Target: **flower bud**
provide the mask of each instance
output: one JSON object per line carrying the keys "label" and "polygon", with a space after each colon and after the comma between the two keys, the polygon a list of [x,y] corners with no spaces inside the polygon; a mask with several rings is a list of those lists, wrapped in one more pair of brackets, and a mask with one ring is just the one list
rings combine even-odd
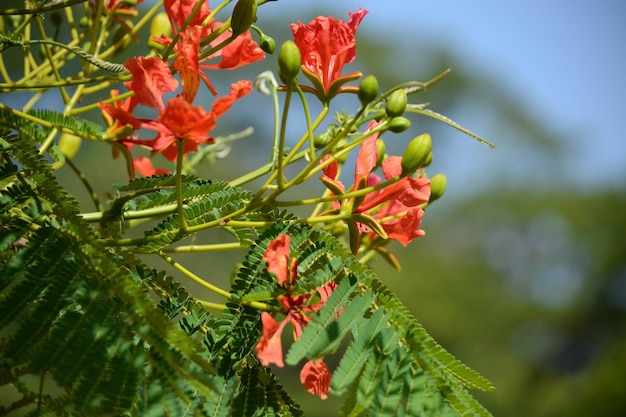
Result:
{"label": "flower bud", "polygon": [[398,133],[402,132],[406,130],[410,127],[411,123],[407,118],[399,116],[400,117],[395,117],[391,119],[388,123],[388,125],[387,130],[388,130],[394,133]]}
{"label": "flower bud", "polygon": [[423,134],[418,136],[411,141],[406,148],[401,161],[402,171],[404,175],[410,174],[414,172],[424,164],[431,152],[432,146],[432,139],[428,133]]}
{"label": "flower bud", "polygon": [[89,25],[89,18],[86,16],[82,16],[79,20],[79,27],[83,28],[87,28]]}
{"label": "flower bud", "polygon": [[271,37],[264,34],[261,34],[259,44],[260,48],[265,52],[269,54],[273,54],[275,52],[276,44],[275,40]]}
{"label": "flower bud", "polygon": [[401,116],[405,111],[408,99],[406,91],[403,89],[398,89],[393,92],[389,97],[387,101],[385,109],[387,116],[391,118]]}
{"label": "flower bud", "polygon": [[422,168],[428,167],[432,162],[433,158],[433,156],[432,152],[430,152],[421,167]]}
{"label": "flower bud", "polygon": [[148,46],[153,49],[160,50],[166,47],[164,45],[153,40],[152,38],[159,38],[163,36],[168,37],[172,36],[172,30],[170,22],[168,16],[164,11],[155,15],[151,21],[150,30],[150,37],[148,41]]}
{"label": "flower bud", "polygon": [[282,81],[287,85],[291,85],[299,73],[301,65],[301,57],[300,52],[296,44],[292,41],[288,40],[282,44],[279,53],[278,59],[279,75]]}
{"label": "flower bud", "polygon": [[231,18],[231,22],[232,36],[235,37],[240,35],[247,31],[250,27],[257,19],[257,5],[256,0],[238,0],[233,10]]}
{"label": "flower bud", "polygon": [[[63,133],[59,139],[58,148],[65,158],[73,158],[76,154],[80,147],[82,142],[82,138],[71,134]],[[56,162],[52,165],[54,169],[57,169],[64,165],[65,160],[61,160]]]}
{"label": "flower bud", "polygon": [[331,135],[327,132],[326,132],[319,134],[314,137],[314,145],[316,149],[320,149],[325,147],[325,146],[329,144],[332,139]]}
{"label": "flower bud", "polygon": [[440,198],[444,194],[446,187],[447,180],[445,174],[437,174],[430,179],[431,183],[431,193],[430,195],[429,204]]}
{"label": "flower bud", "polygon": [[376,98],[378,94],[379,89],[378,82],[375,76],[371,75],[367,75],[361,82],[359,87],[358,96],[362,106],[364,107]]}
{"label": "flower bud", "polygon": [[[342,164],[346,162],[348,158],[349,153],[345,152],[340,154],[338,152],[336,153],[333,152],[333,157],[337,160],[339,164]],[[341,139],[337,144],[335,149],[338,151],[344,149],[347,145],[348,144],[346,140],[345,139]]]}

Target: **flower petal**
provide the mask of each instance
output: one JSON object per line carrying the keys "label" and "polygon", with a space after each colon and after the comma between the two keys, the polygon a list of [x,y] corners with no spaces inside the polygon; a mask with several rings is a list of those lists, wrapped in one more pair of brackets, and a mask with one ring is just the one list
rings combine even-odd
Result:
{"label": "flower petal", "polygon": [[263,331],[262,335],[255,349],[257,355],[263,366],[269,366],[269,364],[273,363],[280,367],[284,367],[283,356],[281,338],[282,332],[288,320],[285,320],[279,324],[274,319],[269,312],[263,312],[261,316]]}
{"label": "flower petal", "polygon": [[283,285],[288,282],[289,269],[290,265],[290,239],[289,235],[283,234],[279,234],[278,237],[270,242],[263,258],[268,264],[268,272],[275,274],[280,284]]}
{"label": "flower petal", "polygon": [[327,399],[327,395],[330,391],[331,373],[322,358],[317,361],[311,360],[306,363],[302,369],[300,375],[300,381],[309,393],[319,396],[322,400]]}

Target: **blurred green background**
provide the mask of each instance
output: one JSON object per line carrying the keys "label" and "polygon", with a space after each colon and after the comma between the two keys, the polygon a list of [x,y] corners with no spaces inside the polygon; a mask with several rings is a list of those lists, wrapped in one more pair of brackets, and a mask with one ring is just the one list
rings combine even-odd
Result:
{"label": "blurred green background", "polygon": [[[586,2],[528,2],[512,5],[494,1],[470,2],[375,1],[309,2],[281,0],[261,6],[257,24],[280,43],[291,36],[287,24],[301,20],[305,23],[320,14],[344,18],[360,5],[371,11],[359,27],[357,60],[344,70],[376,75],[383,90],[407,80],[425,81],[449,67],[454,72],[424,94],[414,97],[493,142],[500,148],[494,152],[449,127],[416,116],[409,134],[384,136],[389,154],[400,154],[411,137],[429,131],[434,139],[434,163],[427,169],[430,176],[443,171],[448,177],[448,193],[428,210],[422,225],[428,235],[407,247],[390,246],[403,265],[399,274],[378,258],[371,264],[429,331],[447,349],[494,382],[497,392],[476,395],[494,415],[511,417],[592,416],[626,416],[626,274],[626,145],[620,124],[624,119],[624,48],[626,7],[620,1]],[[234,144],[231,155],[199,170],[202,177],[230,179],[266,162],[271,150],[270,100],[257,93],[237,104],[219,124],[215,134],[226,134],[252,125],[256,133]],[[111,182],[126,182],[123,165],[119,160],[111,170],[108,147],[90,142],[81,149],[77,163],[102,191],[108,190]],[[178,259],[200,275],[226,287],[231,269],[245,252],[225,254],[181,255]],[[288,390],[304,404],[306,416],[326,416],[337,401],[329,398],[330,405],[304,393],[294,374],[280,370]],[[265,69],[275,70],[275,56],[234,72],[208,73],[222,94],[232,80],[253,77]],[[80,195],[86,211],[92,210],[85,193],[66,167],[58,176]],[[353,96],[339,100],[336,107],[354,111],[358,105]],[[323,188],[315,181],[294,193],[305,196]],[[302,132],[302,120],[296,116],[289,124],[294,137]],[[7,95],[2,98],[8,105],[23,98]],[[210,96],[198,97],[195,104],[210,103]],[[139,44],[126,55],[142,54]],[[200,237],[208,242],[221,239],[213,235]]]}

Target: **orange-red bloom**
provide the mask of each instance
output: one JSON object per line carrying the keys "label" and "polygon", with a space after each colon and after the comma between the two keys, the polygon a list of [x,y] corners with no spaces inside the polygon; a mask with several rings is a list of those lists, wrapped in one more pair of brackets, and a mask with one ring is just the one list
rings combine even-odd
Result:
{"label": "orange-red bloom", "polygon": [[300,51],[304,73],[311,81],[317,90],[317,94],[327,100],[335,95],[343,84],[357,78],[362,74],[358,72],[341,76],[341,72],[344,64],[352,62],[356,55],[355,33],[362,19],[368,12],[361,7],[356,12],[350,13],[348,22],[328,17],[319,16],[306,25],[300,22],[296,24],[291,24],[294,40]]}
{"label": "orange-red bloom", "polygon": [[[311,303],[311,299],[316,293],[312,293],[296,296],[292,294],[293,284],[297,279],[297,260],[290,257],[290,236],[281,234],[270,243],[263,257],[268,264],[268,272],[275,274],[279,283],[285,287],[286,295],[278,297],[286,317],[279,323],[267,312],[262,312],[261,317],[263,332],[255,350],[258,358],[265,367],[273,363],[280,367],[284,367],[281,335],[286,325],[291,322],[295,340],[300,337],[303,329],[311,319],[307,314],[321,309],[336,286],[333,282],[318,288],[319,301]],[[301,381],[308,391],[325,399],[330,389],[330,373],[324,362],[320,360],[316,362],[311,361],[305,365],[301,373]]]}
{"label": "orange-red bloom", "polygon": [[[208,69],[233,69],[256,61],[264,58],[265,54],[253,39],[248,31],[240,35],[222,48],[201,59],[201,41],[219,28],[221,23],[212,21],[204,22],[210,14],[210,10],[207,4],[203,3],[198,12],[187,26],[181,30],[186,20],[198,3],[198,0],[165,0],[164,7],[170,20],[174,33],[180,36],[179,42],[175,45],[174,50],[179,53],[173,64],[173,68],[181,74],[183,89],[183,97],[191,103],[195,97],[201,80],[205,83],[212,94],[216,95],[217,91],[213,86],[203,70]],[[215,47],[232,36],[231,32],[226,31],[211,42],[210,48]],[[173,40],[168,37],[153,38],[153,40],[164,45],[169,45]],[[202,64],[207,61],[218,57],[222,58],[220,62],[213,64]]]}
{"label": "orange-red bloom", "polygon": [[235,101],[252,91],[251,81],[239,81],[231,86],[230,95],[216,99],[210,112],[206,112],[202,107],[193,105],[180,96],[168,100],[167,105],[160,114],[158,120],[149,120],[143,121],[143,127],[157,131],[157,136],[151,141],[147,141],[142,144],[152,147],[152,153],[161,153],[171,161],[176,160],[179,143],[185,139],[184,146],[184,153],[195,151],[200,143],[213,143],[214,139],[208,135],[215,126],[217,118],[225,113]]}
{"label": "orange-red bloom", "polygon": [[167,63],[160,59],[155,57],[148,58],[142,57],[137,58],[130,58],[125,63],[126,68],[131,72],[133,79],[125,84],[128,89],[133,91],[135,95],[131,100],[130,108],[134,108],[138,104],[140,104],[158,109],[161,112],[164,108],[162,97],[165,93],[173,91],[177,88],[178,84],[177,80],[173,78]]}
{"label": "orange-red bloom", "polygon": [[327,399],[327,394],[330,390],[331,374],[323,359],[316,360],[318,361],[310,360],[303,366],[300,375],[300,380],[302,384],[307,390],[309,393],[319,396],[322,400]]}
{"label": "orange-red bloom", "polygon": [[[352,208],[352,213],[366,213],[378,222],[391,239],[395,239],[405,246],[412,240],[425,234],[419,227],[424,213],[420,205],[428,202],[430,195],[430,180],[422,175],[415,178],[408,176],[381,189],[369,193],[363,198],[358,206]],[[360,189],[360,183],[364,188],[375,186],[383,182],[379,175],[373,174],[378,156],[376,149],[376,141],[379,134],[373,134],[361,144],[357,158],[353,191]],[[402,173],[401,156],[390,156],[383,161],[382,166],[384,179],[388,181],[399,177]],[[344,186],[337,179],[338,163],[334,161],[323,170],[325,181],[334,183],[335,187],[345,190]],[[368,226],[357,222],[356,224],[361,234],[373,232]],[[377,127],[380,122],[372,121],[367,127],[366,133]],[[334,208],[339,208],[340,202],[333,202]]]}

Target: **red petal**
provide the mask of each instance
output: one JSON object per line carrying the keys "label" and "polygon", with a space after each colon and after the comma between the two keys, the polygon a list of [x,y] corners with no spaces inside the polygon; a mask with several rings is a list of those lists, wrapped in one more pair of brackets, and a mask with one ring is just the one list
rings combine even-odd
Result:
{"label": "red petal", "polygon": [[283,285],[288,282],[290,253],[290,237],[285,234],[279,234],[278,237],[270,242],[263,258],[268,264],[268,272],[273,273],[277,276],[279,283]]}
{"label": "red petal", "polygon": [[309,393],[319,396],[322,399],[327,399],[327,395],[330,390],[331,374],[323,359],[317,361],[309,360],[304,366],[300,374],[300,381]]}
{"label": "red petal", "polygon": [[281,338],[282,332],[287,322],[286,320],[278,324],[268,312],[263,312],[261,316],[263,331],[262,335],[256,347],[256,353],[263,366],[269,366],[269,364],[273,363],[280,367],[284,367]]}

